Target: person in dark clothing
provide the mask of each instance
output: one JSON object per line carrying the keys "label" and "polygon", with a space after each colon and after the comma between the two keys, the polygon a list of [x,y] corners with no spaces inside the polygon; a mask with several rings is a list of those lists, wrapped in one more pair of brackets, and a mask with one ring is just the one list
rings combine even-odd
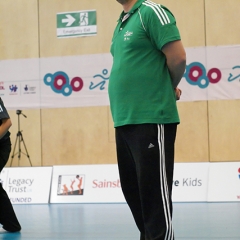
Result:
{"label": "person in dark clothing", "polygon": [[[9,198],[6,192],[3,188],[1,182],[0,184],[0,224],[2,224],[2,227],[0,227],[0,233],[15,232],[21,231],[21,227],[16,216],[13,208]],[[11,127],[12,123],[7,111],[1,98],[0,99],[0,173],[6,164],[8,160],[11,150],[11,144],[9,128]]]}

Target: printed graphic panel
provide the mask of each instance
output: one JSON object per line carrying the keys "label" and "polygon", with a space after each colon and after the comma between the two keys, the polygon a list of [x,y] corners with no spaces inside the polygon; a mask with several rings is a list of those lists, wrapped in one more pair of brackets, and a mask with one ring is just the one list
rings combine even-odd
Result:
{"label": "printed graphic panel", "polygon": [[58,178],[58,188],[57,195],[64,196],[71,196],[80,195],[84,195],[84,186],[85,176],[83,175],[75,174],[77,175],[70,174],[72,175],[59,175]]}

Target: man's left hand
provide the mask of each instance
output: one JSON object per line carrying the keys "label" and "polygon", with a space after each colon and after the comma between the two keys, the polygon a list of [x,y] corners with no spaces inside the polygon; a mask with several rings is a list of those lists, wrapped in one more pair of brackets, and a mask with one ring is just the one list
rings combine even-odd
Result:
{"label": "man's left hand", "polygon": [[176,87],[175,90],[176,100],[179,100],[182,93],[181,89],[180,89]]}

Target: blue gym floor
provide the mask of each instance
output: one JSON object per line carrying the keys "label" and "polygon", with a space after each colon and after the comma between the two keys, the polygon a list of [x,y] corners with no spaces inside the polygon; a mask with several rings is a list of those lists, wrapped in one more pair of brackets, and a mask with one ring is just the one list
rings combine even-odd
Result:
{"label": "blue gym floor", "polygon": [[[64,239],[69,240],[130,240],[139,240],[139,233],[135,225],[129,209],[126,204],[51,204],[49,205],[13,205],[17,216],[22,226],[22,233],[8,233],[0,234],[0,239],[23,240],[33,240],[37,239],[54,240],[60,240]],[[175,233],[175,240],[240,240],[240,203],[174,203],[173,221]]]}

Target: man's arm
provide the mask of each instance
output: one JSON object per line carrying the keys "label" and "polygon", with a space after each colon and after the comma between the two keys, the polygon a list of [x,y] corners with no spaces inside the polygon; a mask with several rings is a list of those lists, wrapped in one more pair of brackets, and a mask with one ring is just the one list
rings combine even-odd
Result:
{"label": "man's arm", "polygon": [[8,119],[2,119],[2,123],[0,127],[0,139],[4,136],[12,125],[12,123],[10,119],[11,118],[6,118]]}
{"label": "man's arm", "polygon": [[175,88],[177,87],[185,71],[186,63],[186,53],[183,46],[181,41],[179,40],[171,42],[170,42],[163,46],[162,51],[165,55],[166,56],[167,64],[171,76],[173,87]]}

